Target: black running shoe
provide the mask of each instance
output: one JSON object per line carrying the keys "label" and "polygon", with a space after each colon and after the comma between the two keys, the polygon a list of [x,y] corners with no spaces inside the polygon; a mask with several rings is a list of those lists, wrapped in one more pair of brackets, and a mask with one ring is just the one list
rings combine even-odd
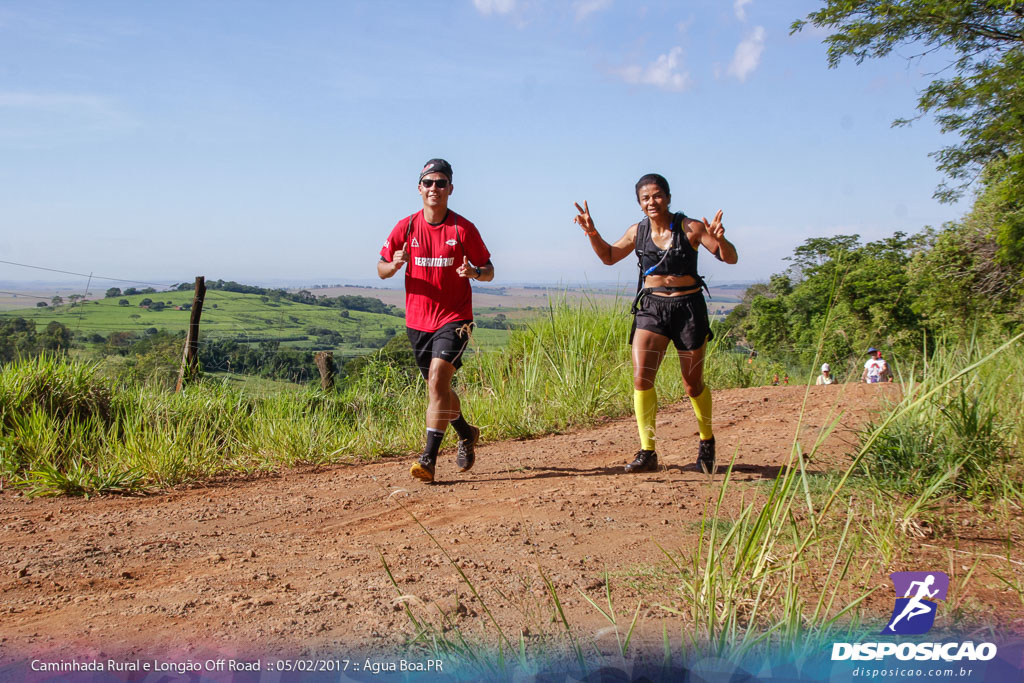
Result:
{"label": "black running shoe", "polygon": [[716,461],[715,450],[715,439],[713,437],[707,440],[700,440],[699,445],[699,449],[696,463],[699,470],[705,474],[712,475],[715,470]]}
{"label": "black running shoe", "polygon": [[425,482],[432,482],[434,479],[435,464],[436,460],[423,453],[413,465],[410,471],[412,476]]}
{"label": "black running shoe", "polygon": [[458,449],[456,463],[462,473],[471,469],[475,462],[475,452],[474,448],[479,439],[480,432],[479,428],[471,425],[472,435],[471,439],[460,439],[458,442]]}
{"label": "black running shoe", "polygon": [[654,472],[658,470],[657,453],[653,450],[639,450],[636,454],[634,460],[625,466],[624,471],[628,473]]}

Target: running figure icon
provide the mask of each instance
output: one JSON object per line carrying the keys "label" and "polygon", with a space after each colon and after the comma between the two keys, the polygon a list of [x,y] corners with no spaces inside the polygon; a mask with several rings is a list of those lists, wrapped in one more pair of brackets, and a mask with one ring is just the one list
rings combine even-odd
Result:
{"label": "running figure icon", "polygon": [[[929,574],[924,580],[911,582],[904,598],[910,598],[901,613],[887,626],[889,631],[896,632],[895,627],[897,623],[905,617],[908,621],[916,616],[933,613],[934,601],[932,608],[922,601],[935,597],[939,592],[938,587],[934,591],[928,590],[935,582],[934,574]],[[917,586],[916,594],[911,595]]]}

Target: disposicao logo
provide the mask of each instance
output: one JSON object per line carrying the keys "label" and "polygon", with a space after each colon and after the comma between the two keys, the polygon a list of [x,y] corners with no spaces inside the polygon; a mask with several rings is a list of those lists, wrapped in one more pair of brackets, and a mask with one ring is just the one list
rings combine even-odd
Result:
{"label": "disposicao logo", "polygon": [[[938,601],[946,599],[949,585],[948,576],[942,572],[896,572],[890,575],[897,595],[892,614],[881,635],[920,635],[928,632],[934,624]],[[899,660],[936,661],[989,661],[997,655],[997,646],[992,643],[976,644],[972,641],[962,642],[883,642],[833,643],[831,660],[880,660],[893,655]]]}
{"label": "disposicao logo", "polygon": [[946,600],[949,583],[948,576],[942,572],[895,572],[890,575],[898,596],[888,625],[883,629],[882,634],[918,635],[926,633],[933,625],[937,609],[937,600]]}

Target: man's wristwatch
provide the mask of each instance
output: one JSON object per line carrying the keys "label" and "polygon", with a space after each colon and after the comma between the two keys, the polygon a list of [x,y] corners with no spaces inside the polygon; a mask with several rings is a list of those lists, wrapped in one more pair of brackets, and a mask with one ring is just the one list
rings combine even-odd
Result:
{"label": "man's wristwatch", "polygon": [[482,272],[481,268],[479,267],[475,267],[476,274],[478,278],[481,276]]}

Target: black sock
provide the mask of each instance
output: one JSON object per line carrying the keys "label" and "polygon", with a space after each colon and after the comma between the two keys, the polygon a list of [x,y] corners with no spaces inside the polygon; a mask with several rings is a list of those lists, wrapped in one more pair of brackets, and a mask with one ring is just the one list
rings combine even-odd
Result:
{"label": "black sock", "polygon": [[456,430],[461,439],[471,439],[473,435],[471,425],[468,423],[460,412],[459,416],[455,420],[450,421],[450,425]]}
{"label": "black sock", "polygon": [[426,431],[426,445],[423,454],[431,460],[436,460],[445,433],[443,430],[439,430],[428,428]]}

